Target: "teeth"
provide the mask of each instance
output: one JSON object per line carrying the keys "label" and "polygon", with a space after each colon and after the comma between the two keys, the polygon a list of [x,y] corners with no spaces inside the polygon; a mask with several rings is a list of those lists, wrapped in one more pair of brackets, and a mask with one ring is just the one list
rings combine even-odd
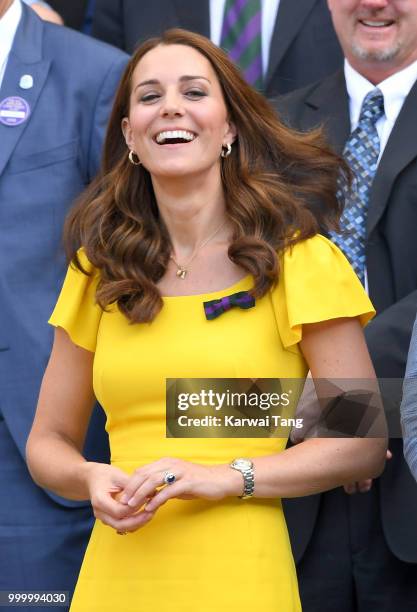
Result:
{"label": "teeth", "polygon": [[392,22],[388,21],[367,21],[364,20],[361,22],[367,26],[374,27],[383,27],[388,25]]}
{"label": "teeth", "polygon": [[165,131],[158,133],[155,139],[158,144],[164,143],[168,139],[182,139],[186,141],[191,141],[195,139],[195,134],[184,130],[172,130],[170,131]]}

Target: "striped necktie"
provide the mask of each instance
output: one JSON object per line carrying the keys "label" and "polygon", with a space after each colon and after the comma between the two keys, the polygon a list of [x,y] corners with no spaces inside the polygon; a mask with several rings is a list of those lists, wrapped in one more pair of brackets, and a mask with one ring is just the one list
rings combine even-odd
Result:
{"label": "striped necktie", "polygon": [[261,0],[226,0],[224,14],[221,38],[221,46],[228,54],[233,61],[239,65],[243,72],[247,81],[256,88],[261,89],[262,85],[262,57],[261,34]]}
{"label": "striped necktie", "polygon": [[343,154],[353,173],[353,181],[350,189],[343,179],[339,180],[339,187],[338,196],[344,195],[345,205],[340,221],[341,233],[331,233],[332,240],[339,246],[349,260],[362,283],[365,284],[365,276],[366,258],[365,254],[366,234],[366,226],[370,195],[372,184],[376,171],[380,148],[380,142],[375,123],[384,115],[384,99],[381,90],[375,88],[366,95],[362,104],[358,125],[351,133],[346,143]]}

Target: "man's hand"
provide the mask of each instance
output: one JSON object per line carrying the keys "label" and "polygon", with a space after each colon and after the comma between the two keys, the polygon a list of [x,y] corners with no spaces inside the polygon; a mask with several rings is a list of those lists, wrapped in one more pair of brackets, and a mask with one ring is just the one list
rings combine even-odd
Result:
{"label": "man's hand", "polygon": [[[371,489],[372,485],[372,479],[366,479],[361,481],[350,483],[344,485],[344,489],[347,494],[362,493],[366,493]],[[392,454],[390,450],[387,450],[386,459],[388,460],[392,458]]]}

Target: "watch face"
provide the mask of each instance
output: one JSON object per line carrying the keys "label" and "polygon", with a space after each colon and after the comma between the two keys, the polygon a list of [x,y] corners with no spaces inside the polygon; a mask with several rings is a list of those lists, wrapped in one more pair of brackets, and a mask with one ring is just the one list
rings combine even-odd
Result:
{"label": "watch face", "polygon": [[247,470],[252,468],[252,463],[249,459],[239,458],[235,460],[232,462],[233,467],[243,470]]}

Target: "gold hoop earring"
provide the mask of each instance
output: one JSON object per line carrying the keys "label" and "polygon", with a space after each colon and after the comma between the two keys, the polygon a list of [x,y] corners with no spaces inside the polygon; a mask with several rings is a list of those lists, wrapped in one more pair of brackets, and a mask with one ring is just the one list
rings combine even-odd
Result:
{"label": "gold hoop earring", "polygon": [[[132,150],[130,150],[128,157],[130,163],[136,166],[142,165],[139,159],[137,154]],[[136,160],[134,159],[134,155],[136,156]]]}
{"label": "gold hoop earring", "polygon": [[[224,158],[228,157],[231,153],[232,149],[232,147],[230,143],[225,144],[227,145],[222,146],[221,157]],[[224,148],[225,146],[226,150]]]}

